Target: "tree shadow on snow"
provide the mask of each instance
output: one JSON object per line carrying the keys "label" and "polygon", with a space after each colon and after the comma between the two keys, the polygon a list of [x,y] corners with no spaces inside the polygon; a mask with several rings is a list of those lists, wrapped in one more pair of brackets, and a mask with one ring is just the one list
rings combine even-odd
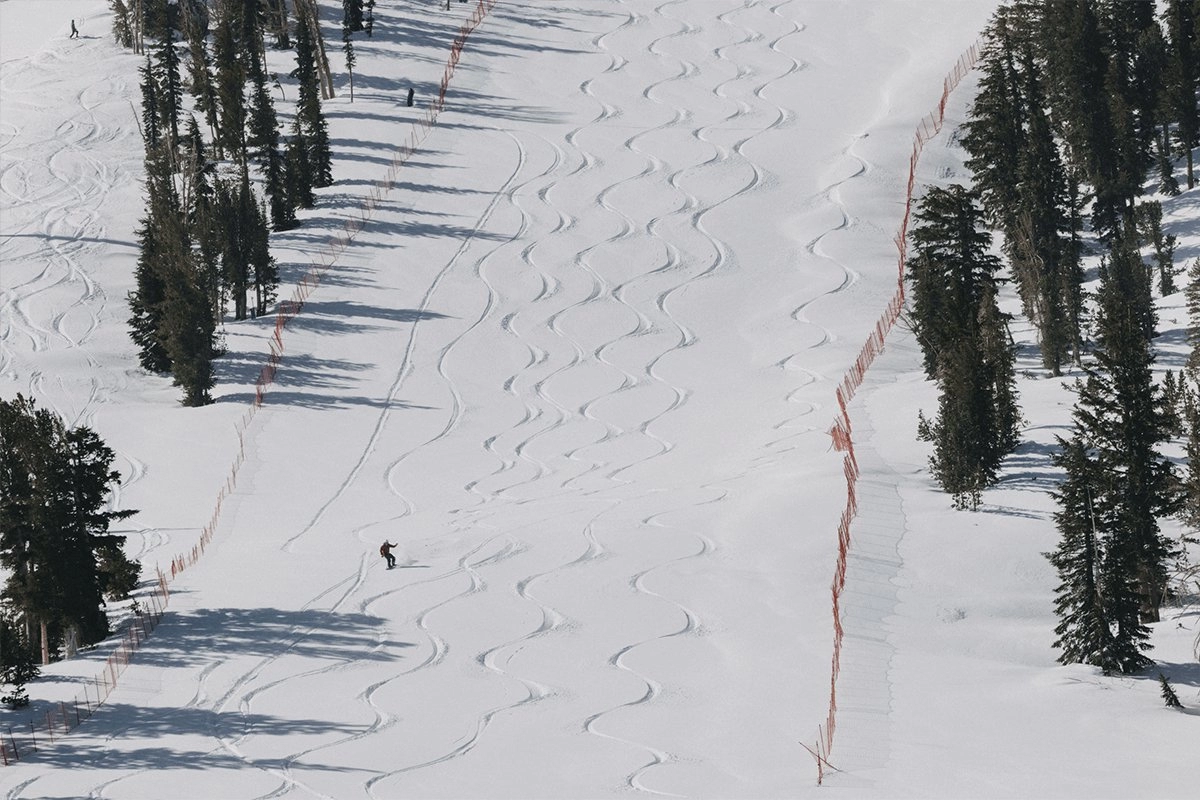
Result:
{"label": "tree shadow on snow", "polygon": [[288,330],[308,330],[323,334],[339,334],[385,328],[380,324],[370,324],[367,320],[408,324],[429,320],[448,319],[448,315],[433,311],[417,309],[394,309],[343,300],[322,301],[311,299],[305,303],[303,312],[288,323]]}
{"label": "tree shadow on snow", "polygon": [[[345,388],[353,382],[353,374],[370,369],[370,364],[339,359],[325,359],[305,354],[285,354],[275,378],[275,384],[283,384],[286,380],[295,385],[317,388]],[[260,353],[246,354],[228,354],[215,362],[217,383],[218,387],[233,384],[254,386],[265,365],[265,359]],[[253,397],[253,391],[239,397],[234,394],[223,395],[216,399],[217,403],[244,402]],[[285,376],[285,369],[291,373]]]}
{"label": "tree shadow on snow", "polygon": [[[83,731],[92,726],[115,731],[113,737],[119,739],[125,731],[144,738],[183,736],[213,737],[206,743],[194,748],[178,749],[163,745],[137,748],[119,747],[74,739],[64,742],[51,742],[41,730],[32,740],[27,729],[14,724],[11,736],[5,728],[3,739],[16,745],[22,761],[66,768],[108,768],[126,770],[188,769],[192,770],[247,769],[249,762],[216,745],[215,738],[232,739],[248,733],[256,736],[331,735],[350,736],[367,732],[369,724],[357,725],[310,718],[285,718],[265,714],[243,713],[236,707],[224,712],[191,706],[170,708],[148,707],[108,702],[95,711],[95,718],[82,720]],[[286,759],[256,759],[252,762],[259,768],[287,767]],[[306,757],[305,768],[326,771],[351,771],[348,767],[313,763]]]}
{"label": "tree shadow on snow", "polygon": [[[1052,458],[1059,450],[1056,443],[1024,441],[1009,455],[1003,460],[1001,476],[993,488],[998,489],[1013,489],[1026,491],[1045,492],[1056,487],[1059,470],[1052,464]],[[1040,514],[1026,515],[1041,518]],[[1064,429],[1062,434],[1069,432]]]}
{"label": "tree shadow on snow", "polygon": [[291,656],[338,664],[360,661],[395,661],[403,657],[404,651],[415,646],[412,642],[379,639],[377,634],[386,627],[386,619],[369,614],[335,612],[316,609],[242,608],[218,608],[167,613],[156,634],[144,643],[137,655],[137,664],[162,667],[196,666],[207,662],[204,653],[220,652],[223,657],[270,657],[286,652]]}

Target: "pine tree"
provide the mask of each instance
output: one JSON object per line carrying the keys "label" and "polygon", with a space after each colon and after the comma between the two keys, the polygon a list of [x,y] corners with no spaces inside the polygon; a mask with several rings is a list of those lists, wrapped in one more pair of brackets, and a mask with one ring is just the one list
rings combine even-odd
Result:
{"label": "pine tree", "polygon": [[1105,211],[1104,201],[1111,203],[1110,217],[1113,224],[1094,224],[1095,229],[1110,240],[1118,234],[1117,227],[1126,224],[1134,215],[1136,199],[1142,192],[1146,169],[1150,163],[1149,152],[1150,137],[1141,137],[1137,116],[1139,103],[1130,65],[1124,57],[1109,57],[1105,83],[1108,105],[1109,128],[1113,138],[1106,143],[1109,148],[1102,154],[1101,171],[1094,181],[1097,193],[1092,219],[1101,220]]}
{"label": "pine tree", "polygon": [[949,345],[939,360],[939,406],[937,416],[932,426],[934,449],[929,461],[930,472],[944,491],[951,495],[956,508],[974,510],[980,503],[982,490],[994,481],[997,470],[982,457],[982,441],[988,437],[985,430],[988,398],[981,388],[985,381],[976,359],[974,344],[960,340]]}
{"label": "pine tree", "polygon": [[29,705],[29,699],[24,686],[40,674],[33,645],[15,622],[3,614],[0,618],[0,682],[11,687],[10,694],[0,697],[0,701],[10,708],[22,708]]}
{"label": "pine tree", "polygon": [[127,295],[131,314],[129,321],[131,338],[138,347],[139,362],[144,369],[157,373],[169,373],[173,364],[162,332],[162,307],[166,294],[163,278],[163,264],[170,256],[164,251],[159,234],[164,219],[179,215],[181,210],[171,177],[168,154],[163,144],[151,148],[148,143],[146,162],[147,209],[137,232],[140,247],[135,272],[135,288]]}
{"label": "pine tree", "polygon": [[1154,21],[1152,3],[1141,3],[1141,7],[1150,9],[1150,21],[1137,35],[1134,54],[1131,89],[1138,129],[1139,148],[1148,161],[1157,138],[1166,102],[1166,86],[1168,63],[1168,48],[1161,29]]}
{"label": "pine tree", "polygon": [[919,205],[911,235],[914,255],[909,261],[913,290],[913,327],[924,353],[926,368],[938,382],[940,391],[938,416],[931,427],[935,448],[930,460],[931,473],[959,508],[977,508],[982,489],[994,482],[1003,457],[1016,445],[1019,420],[1015,389],[1014,356],[1003,316],[996,305],[998,260],[988,252],[990,237],[982,228],[983,217],[973,195],[958,185],[943,189],[930,189]]}
{"label": "pine tree", "polygon": [[226,186],[221,193],[223,229],[225,233],[225,244],[223,252],[224,280],[234,304],[234,318],[238,320],[246,319],[248,313],[247,294],[250,279],[255,241],[258,235],[266,236],[265,220],[261,224],[261,230],[256,230],[260,225],[257,214],[257,205],[249,180],[248,170],[243,166],[237,186]]}
{"label": "pine tree", "polygon": [[175,44],[175,34],[178,6],[173,3],[165,3],[162,12],[162,24],[154,74],[159,88],[158,102],[158,111],[161,116],[160,129],[169,136],[170,146],[175,147],[179,140],[179,130],[178,123],[182,108],[183,88],[181,79],[179,54]]}
{"label": "pine tree", "polygon": [[1200,75],[1200,49],[1196,44],[1197,26],[1196,8],[1192,0],[1167,0],[1164,12],[1168,40],[1166,65],[1164,79],[1164,113],[1168,120],[1175,122],[1175,135],[1180,154],[1187,157],[1187,189],[1194,189],[1195,183],[1192,149],[1200,143],[1200,113],[1197,109],[1196,98],[1197,80]]}
{"label": "pine tree", "polygon": [[1181,495],[1178,513],[1180,519],[1193,528],[1200,528],[1200,415],[1197,411],[1194,392],[1185,386],[1182,391],[1188,395],[1191,402],[1185,403],[1185,410],[1181,413],[1185,417],[1187,434],[1185,448],[1186,462],[1180,488]]}
{"label": "pine tree", "polygon": [[189,71],[191,82],[191,91],[194,98],[196,108],[203,114],[209,130],[209,134],[216,144],[218,124],[219,102],[217,97],[207,45],[207,24],[201,24],[194,14],[184,13],[183,17],[189,53]]}
{"label": "pine tree", "polygon": [[1188,324],[1185,336],[1189,349],[1186,365],[1187,369],[1194,373],[1200,373],[1200,257],[1192,261],[1187,270],[1187,283],[1184,292],[1188,316]]}
{"label": "pine tree", "polygon": [[1071,313],[1071,307],[1080,290],[1075,280],[1081,277],[1073,266],[1068,244],[1071,222],[1066,175],[1044,106],[1044,98],[1031,50],[1027,49],[1022,58],[1027,125],[1018,159],[1016,172],[1015,225],[1006,231],[1013,272],[1026,314],[1038,332],[1041,343],[1043,365],[1057,375],[1071,358],[1080,337],[1077,315]]}
{"label": "pine tree", "polygon": [[1179,195],[1181,190],[1174,174],[1174,166],[1171,159],[1170,138],[1170,125],[1164,124],[1155,142],[1154,153],[1155,164],[1158,172],[1158,184],[1157,191],[1161,194],[1173,197]]}
{"label": "pine tree", "polygon": [[940,354],[946,347],[974,329],[974,319],[986,286],[993,285],[1000,263],[989,251],[991,238],[982,225],[982,215],[975,203],[975,196],[959,185],[954,185],[945,189],[931,188],[918,204],[910,237],[913,247],[908,263],[913,299],[912,321],[914,332],[922,348],[926,373],[929,378],[937,378]]}
{"label": "pine tree", "polygon": [[226,0],[220,4],[219,15],[214,41],[214,67],[217,98],[221,113],[221,119],[218,134],[219,147],[240,163],[245,159],[245,143],[246,113],[244,93],[246,74],[241,45],[236,36],[241,26],[242,4]]}
{"label": "pine tree", "polygon": [[196,246],[198,281],[214,312],[214,322],[219,323],[223,304],[221,297],[221,249],[223,244],[222,223],[216,189],[214,164],[208,160],[204,141],[200,134],[196,120],[192,116],[186,137],[185,169],[182,175],[183,181],[188,188],[185,206],[189,232]]}
{"label": "pine tree", "polygon": [[1110,57],[1115,45],[1101,29],[1096,6],[1089,0],[1061,0],[1044,5],[1043,51],[1046,55],[1045,75],[1049,88],[1051,113],[1065,142],[1072,164],[1078,166],[1094,189],[1092,226],[1106,242],[1117,236],[1140,186],[1141,174],[1129,174],[1129,144],[1127,125],[1131,117],[1125,104],[1128,73],[1119,59]]}
{"label": "pine tree", "polygon": [[47,439],[45,434],[39,435],[39,424],[45,427],[46,417],[39,419],[33,402],[18,394],[14,401],[0,400],[0,562],[9,572],[3,597],[23,614],[25,639],[32,643],[35,618],[29,612],[37,606],[36,575],[38,561],[36,549],[41,533],[38,515],[44,505],[36,475],[37,466],[48,458],[47,448],[40,446]]}
{"label": "pine tree", "polygon": [[1100,542],[1105,526],[1098,520],[1093,495],[1104,481],[1096,463],[1077,433],[1070,441],[1059,438],[1060,451],[1054,458],[1054,463],[1065,471],[1065,479],[1056,492],[1051,492],[1060,509],[1052,514],[1061,536],[1058,547],[1048,557],[1058,573],[1060,583],[1056,589],[1055,611],[1059,619],[1054,646],[1061,650],[1059,663],[1085,663],[1099,666],[1107,671],[1118,670],[1120,665],[1106,661],[1112,648],[1112,635],[1105,612],[1100,583]]}
{"label": "pine tree", "polygon": [[1174,252],[1177,240],[1174,235],[1165,234],[1162,227],[1162,210],[1161,203],[1155,200],[1142,203],[1138,206],[1137,219],[1142,238],[1154,247],[1153,255],[1159,276],[1159,291],[1162,296],[1173,294],[1176,290],[1174,282]]}
{"label": "pine tree", "polygon": [[1019,203],[1017,193],[1018,187],[1012,177],[1018,173],[1020,156],[1024,138],[1022,122],[1025,117],[1011,29],[1011,14],[1007,8],[1001,8],[994,16],[985,33],[985,42],[979,68],[981,73],[978,90],[960,140],[969,157],[966,162],[973,174],[976,189],[990,221],[1003,231],[1014,230]]}
{"label": "pine tree", "polygon": [[62,627],[76,627],[82,643],[89,644],[102,640],[110,632],[103,608],[103,586],[96,555],[98,549],[118,547],[124,538],[107,533],[111,522],[131,517],[133,511],[108,511],[103,508],[110,485],[119,480],[119,474],[110,467],[116,455],[94,432],[84,426],[70,430],[59,428],[56,457],[49,462],[51,496],[56,524],[53,537],[58,556],[52,564],[60,591],[59,606]]}
{"label": "pine tree", "polygon": [[331,70],[319,21],[320,15],[316,0],[294,0],[297,22],[297,32],[302,27],[306,27],[312,53],[312,62],[320,90],[319,95],[321,99],[328,99],[335,96]]}
{"label": "pine tree", "polygon": [[[1143,654],[1148,647],[1149,632],[1139,612],[1141,599],[1136,581],[1138,567],[1134,554],[1136,533],[1129,528],[1136,511],[1128,506],[1129,494],[1124,488],[1125,473],[1119,453],[1114,450],[1113,440],[1120,436],[1123,418],[1110,376],[1100,367],[1085,366],[1085,380],[1076,384],[1077,403],[1074,409],[1076,446],[1087,449],[1088,464],[1084,470],[1096,552],[1090,565],[1094,569],[1100,609],[1088,608],[1071,615],[1060,608],[1059,646],[1064,649],[1063,660],[1094,664],[1108,673],[1128,673],[1138,671],[1152,662]],[[1064,505],[1061,514],[1078,514],[1078,505]],[[1095,631],[1097,615],[1104,620],[1104,632]],[[1086,586],[1075,585],[1069,589],[1077,594],[1086,591]],[[1059,589],[1061,599],[1066,589]]]}
{"label": "pine tree", "polygon": [[128,7],[120,0],[109,0],[109,6],[112,13],[112,31],[115,43],[119,46],[128,49],[132,49],[134,45],[134,36]]}
{"label": "pine tree", "polygon": [[269,304],[274,300],[279,282],[278,270],[274,259],[270,253],[266,205],[261,203],[257,208],[254,224],[251,229],[250,262],[254,278],[255,300],[254,316],[261,316],[267,313]]}
{"label": "pine tree", "polygon": [[1177,381],[1173,370],[1167,370],[1163,379],[1162,402],[1167,423],[1167,432],[1172,439],[1184,434],[1184,423],[1185,417],[1182,412],[1186,405],[1184,397],[1187,388],[1181,373]]}
{"label": "pine tree", "polygon": [[978,361],[983,370],[981,386],[987,400],[984,419],[986,436],[980,444],[986,463],[998,467],[1005,456],[1012,452],[1019,443],[1020,427],[1022,423],[1017,391],[1014,347],[1007,326],[1007,317],[1000,311],[997,300],[997,286],[986,286],[978,309],[976,331],[979,338]]}
{"label": "pine tree", "polygon": [[316,202],[313,192],[313,181],[308,154],[309,145],[297,118],[293,125],[292,134],[287,143],[285,155],[284,183],[289,203],[293,208],[312,208]]}
{"label": "pine tree", "polygon": [[136,287],[129,297],[131,312],[131,336],[139,346],[141,363],[148,369],[171,372],[177,384],[185,389],[185,405],[199,405],[210,402],[209,391],[212,386],[212,360],[215,356],[215,311],[205,287],[204,271],[194,252],[187,210],[180,199],[167,162],[167,147],[161,146],[147,155],[148,211],[141,230],[142,250],[139,256]]}
{"label": "pine tree", "polygon": [[1166,706],[1175,709],[1182,709],[1183,706],[1173,688],[1164,674],[1160,672],[1158,675],[1158,679],[1160,686],[1160,692]]}
{"label": "pine tree", "polygon": [[171,358],[173,379],[184,391],[183,404],[187,406],[205,405],[212,402],[210,391],[214,383],[212,362],[216,354],[214,312],[203,289],[186,230],[182,224],[176,224],[162,233],[165,249],[173,256],[163,274],[164,294],[162,324],[166,348]]}
{"label": "pine tree", "polygon": [[146,60],[139,70],[142,79],[140,84],[142,99],[142,134],[147,150],[158,147],[161,137],[160,127],[159,90],[154,75],[154,68],[148,55]]}
{"label": "pine tree", "polygon": [[[1149,299],[1148,273],[1132,243],[1125,239],[1114,246],[1110,258],[1101,268],[1101,286],[1098,295],[1098,338],[1094,365],[1080,391],[1075,416],[1110,485],[1101,501],[1112,506],[1116,531],[1106,551],[1105,562],[1112,610],[1109,617],[1118,628],[1123,647],[1142,639],[1138,621],[1157,621],[1158,607],[1166,585],[1166,563],[1173,550],[1158,528],[1158,517],[1173,512],[1177,506],[1172,465],[1157,449],[1169,436],[1169,424],[1160,391],[1152,381],[1153,352],[1149,342],[1154,326],[1153,307]],[[1129,596],[1122,594],[1128,586]]]}
{"label": "pine tree", "polygon": [[364,27],[364,15],[363,0],[342,0],[343,12],[343,27],[351,32],[363,31]]}
{"label": "pine tree", "polygon": [[1119,102],[1113,108],[1112,118],[1119,129],[1119,149],[1126,161],[1122,169],[1126,179],[1140,184],[1142,171],[1149,158],[1149,149],[1153,140],[1165,57],[1165,43],[1154,17],[1154,3],[1143,1],[1137,2],[1096,3],[1096,10],[1104,36],[1107,57],[1110,98]]}
{"label": "pine tree", "polygon": [[275,47],[279,49],[287,49],[291,47],[288,23],[288,16],[286,0],[266,0],[266,23],[275,35]]}
{"label": "pine tree", "polygon": [[302,139],[307,146],[306,156],[308,163],[307,171],[311,178],[310,188],[318,188],[332,185],[331,154],[327,125],[321,106],[321,93],[311,26],[303,22],[297,26],[296,46],[297,76],[299,83],[299,97],[296,119],[304,135]]}
{"label": "pine tree", "polygon": [[251,63],[251,77],[252,89],[249,121],[250,131],[247,143],[254,151],[254,156],[265,177],[265,191],[270,201],[272,226],[276,231],[289,229],[295,225],[294,207],[288,200],[285,179],[285,157],[280,151],[278,124],[273,102],[266,80],[266,70],[260,58],[255,58]]}
{"label": "pine tree", "polygon": [[[343,19],[342,31],[343,45],[349,79],[350,97],[350,102],[353,102],[354,94],[354,67],[356,62],[352,38],[352,30],[361,30],[361,6],[359,6],[359,19],[358,28],[352,28],[348,13]],[[345,0],[348,9],[353,0]]]}

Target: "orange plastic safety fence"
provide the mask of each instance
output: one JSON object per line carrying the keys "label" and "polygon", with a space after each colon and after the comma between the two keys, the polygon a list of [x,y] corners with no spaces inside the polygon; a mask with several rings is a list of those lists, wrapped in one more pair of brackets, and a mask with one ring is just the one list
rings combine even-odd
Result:
{"label": "orange plastic safety fence", "polygon": [[978,42],[962,55],[943,83],[943,90],[935,111],[925,116],[917,126],[910,158],[904,211],[895,241],[899,252],[896,290],[836,391],[838,413],[829,432],[835,449],[844,453],[843,471],[846,482],[846,503],[838,527],[838,551],[834,575],[831,585],[831,601],[834,631],[831,664],[830,694],[827,718],[818,728],[818,737],[815,749],[803,744],[816,761],[818,785],[823,782],[825,771],[832,767],[828,759],[833,747],[836,728],[837,690],[844,634],[841,612],[841,596],[845,586],[848,558],[852,542],[851,527],[857,512],[856,486],[859,472],[854,450],[853,429],[848,407],[877,356],[883,351],[886,338],[899,318],[905,301],[904,276],[907,254],[907,234],[911,216],[918,161],[925,143],[938,134],[943,126],[946,103],[950,94],[978,62],[980,51]]}

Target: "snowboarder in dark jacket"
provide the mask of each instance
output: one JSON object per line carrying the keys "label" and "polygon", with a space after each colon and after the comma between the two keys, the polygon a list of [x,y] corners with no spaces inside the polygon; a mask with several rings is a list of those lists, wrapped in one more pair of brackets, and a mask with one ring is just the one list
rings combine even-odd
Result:
{"label": "snowboarder in dark jacket", "polygon": [[76,27],[74,20],[72,19],[70,22],[71,28],[71,32],[69,38],[74,39],[79,37],[79,33]]}
{"label": "snowboarder in dark jacket", "polygon": [[398,546],[395,544],[391,543],[386,540],[380,547],[380,554],[387,560],[387,568],[390,569],[394,567],[396,562],[395,556],[391,553],[391,549]]}

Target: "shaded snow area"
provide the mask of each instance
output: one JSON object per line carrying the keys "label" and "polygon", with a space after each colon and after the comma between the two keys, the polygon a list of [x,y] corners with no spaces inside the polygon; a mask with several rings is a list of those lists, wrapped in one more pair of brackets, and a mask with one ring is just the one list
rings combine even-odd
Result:
{"label": "shaded snow area", "polygon": [[[833,622],[829,595],[847,486],[828,432],[837,411],[835,390],[892,295],[913,128],[940,98],[943,78],[995,9],[983,0],[832,2],[801,0],[501,0],[468,41],[437,124],[283,336],[281,370],[245,434],[245,458],[205,556],[174,580],[168,613],[103,709],[77,730],[0,774],[5,798],[602,798],[640,794],[685,797],[1193,797],[1200,782],[1200,719],[1163,708],[1155,677],[1111,678],[1055,663],[1053,597],[1050,445],[1069,420],[1070,395],[1049,379],[1021,382],[1029,431],[979,513],[959,513],[930,484],[915,418],[936,408],[911,337],[897,327],[851,408],[863,480],[846,588],[837,734],[823,788],[807,751],[828,711]],[[142,205],[137,56],[113,47],[106,2],[0,1],[1,395],[28,394],[72,423],[92,426],[118,454],[117,506],[141,511],[122,525],[146,576],[195,544],[229,476],[275,318],[226,323],[214,405],[185,410],[169,380],[141,372],[125,327]],[[374,38],[359,38],[353,104],[340,51],[340,4],[321,0],[338,95],[327,103],[336,178],[296,230],[271,237],[286,296],[383,175],[439,83],[453,37],[473,4],[377,0]],[[1168,610],[1153,651],[1187,707],[1200,708],[1200,671],[1191,650],[1198,619]],[[952,97],[945,131],[924,148],[919,182],[967,180],[953,136],[974,88],[970,76]],[[29,690],[36,704],[73,696],[104,664],[102,647],[53,668]],[[1180,235],[1179,263],[1200,249],[1192,191],[1167,204],[1168,231]],[[1163,323],[1178,366],[1182,298],[1167,298]],[[377,549],[384,539],[399,543],[397,569],[387,571]],[[270,53],[291,101],[290,53]],[[28,712],[4,712],[0,724],[27,725]]]}

